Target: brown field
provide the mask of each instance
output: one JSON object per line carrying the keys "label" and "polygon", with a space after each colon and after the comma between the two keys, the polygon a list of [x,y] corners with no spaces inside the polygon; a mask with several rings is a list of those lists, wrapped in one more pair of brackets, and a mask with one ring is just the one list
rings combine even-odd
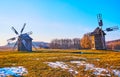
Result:
{"label": "brown field", "polygon": [[[24,75],[24,77],[119,77],[120,73],[119,75],[114,75],[117,74],[113,72],[113,70],[117,70],[119,74],[120,68],[120,52],[109,51],[105,50],[65,50],[53,49],[55,50],[49,49],[40,49],[36,51],[30,52],[19,52],[6,49],[8,50],[5,51],[1,50],[0,55],[0,68],[6,67],[19,66],[23,66],[27,69],[28,73],[29,74]],[[103,68],[107,70],[109,71],[107,72],[103,71],[98,75],[94,74],[96,68]],[[59,66],[55,68],[51,67],[48,65],[50,62],[54,64],[57,63],[63,63],[63,64],[62,67]],[[83,66],[81,63],[81,65],[76,63],[71,63],[71,61],[74,61],[83,62]],[[88,67],[87,71],[86,69],[87,65],[94,65],[94,67]],[[64,67],[63,65],[67,65],[66,68],[62,68]],[[70,69],[75,70],[70,72]],[[78,73],[75,73],[76,72]]]}

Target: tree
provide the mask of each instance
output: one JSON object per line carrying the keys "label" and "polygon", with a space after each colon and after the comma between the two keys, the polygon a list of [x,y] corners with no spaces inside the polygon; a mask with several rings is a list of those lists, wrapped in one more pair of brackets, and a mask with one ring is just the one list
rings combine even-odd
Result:
{"label": "tree", "polygon": [[91,47],[91,39],[89,35],[90,34],[85,34],[81,40],[81,47],[85,49],[90,49]]}

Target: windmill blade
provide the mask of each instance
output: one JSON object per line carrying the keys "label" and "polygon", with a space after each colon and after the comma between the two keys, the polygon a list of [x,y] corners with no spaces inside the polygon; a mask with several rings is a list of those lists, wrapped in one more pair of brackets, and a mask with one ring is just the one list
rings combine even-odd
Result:
{"label": "windmill blade", "polygon": [[7,40],[8,41],[12,41],[16,40],[16,37],[14,37]]}
{"label": "windmill blade", "polygon": [[17,41],[16,41],[13,47],[13,51],[14,50],[16,49]]}
{"label": "windmill blade", "polygon": [[15,32],[16,35],[20,35],[19,34],[14,27],[10,28]]}
{"label": "windmill blade", "polygon": [[23,31],[26,25],[26,23],[24,23],[23,27],[20,32],[22,34]]}

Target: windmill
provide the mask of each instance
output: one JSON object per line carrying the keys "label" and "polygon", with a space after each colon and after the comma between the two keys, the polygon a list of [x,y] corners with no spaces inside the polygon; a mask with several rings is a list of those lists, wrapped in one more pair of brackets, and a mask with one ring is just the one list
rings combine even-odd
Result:
{"label": "windmill", "polygon": [[120,28],[117,26],[107,28],[104,30],[101,28],[103,27],[102,14],[98,14],[97,16],[98,24],[99,25],[94,31],[90,33],[91,39],[91,48],[94,49],[106,49],[105,35],[106,35],[105,31],[108,32],[117,30]]}
{"label": "windmill", "polygon": [[29,35],[33,34],[32,33],[32,32],[23,33],[24,28],[25,30],[26,23],[24,23],[24,24],[19,34],[18,31],[13,27],[11,28],[17,36],[9,39],[8,40],[7,39],[8,43],[17,39],[17,40],[14,45],[13,48],[14,49],[15,49],[17,45],[18,51],[32,51],[32,39]]}

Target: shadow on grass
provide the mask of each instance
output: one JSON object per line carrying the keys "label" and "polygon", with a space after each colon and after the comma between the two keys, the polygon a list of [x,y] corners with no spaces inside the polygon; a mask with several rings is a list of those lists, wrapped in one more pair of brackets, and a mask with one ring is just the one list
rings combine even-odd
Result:
{"label": "shadow on grass", "polygon": [[72,52],[70,53],[77,54],[107,54],[102,52],[101,53],[99,52]]}

